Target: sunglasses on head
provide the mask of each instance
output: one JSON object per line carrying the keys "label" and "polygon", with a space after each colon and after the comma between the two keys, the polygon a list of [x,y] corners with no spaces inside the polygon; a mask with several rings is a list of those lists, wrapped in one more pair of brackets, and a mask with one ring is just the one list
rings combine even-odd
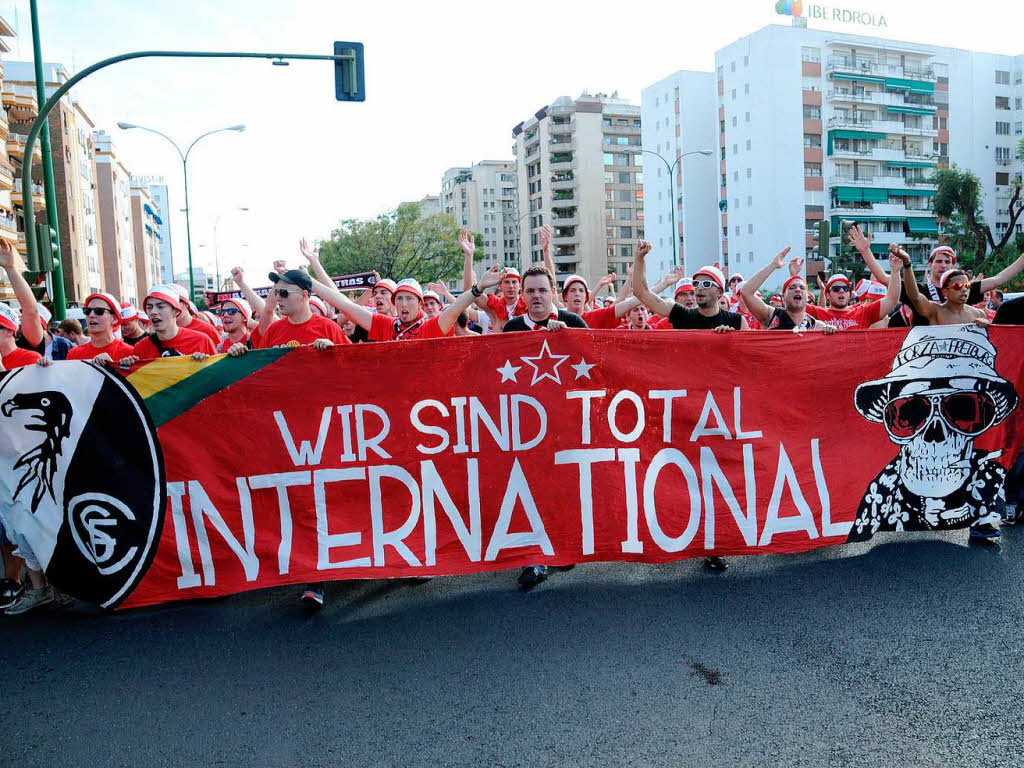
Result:
{"label": "sunglasses on head", "polygon": [[995,419],[996,407],[990,395],[984,392],[955,392],[946,394],[922,394],[899,398],[887,403],[884,414],[885,426],[890,435],[898,439],[909,439],[918,434],[931,420],[936,407],[945,423],[953,429],[967,436],[977,436],[989,428]]}
{"label": "sunglasses on head", "polygon": [[99,307],[87,307],[82,310],[85,316],[89,316],[95,314],[101,316],[105,313],[114,314],[112,309]]}
{"label": "sunglasses on head", "polygon": [[719,287],[717,282],[709,279],[696,279],[691,283],[695,288],[699,288],[708,289],[714,287]]}

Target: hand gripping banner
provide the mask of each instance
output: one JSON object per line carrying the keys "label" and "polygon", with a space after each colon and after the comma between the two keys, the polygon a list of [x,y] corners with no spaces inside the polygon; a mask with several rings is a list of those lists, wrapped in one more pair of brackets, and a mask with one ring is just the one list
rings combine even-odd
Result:
{"label": "hand gripping banner", "polygon": [[138,606],[309,581],[470,573],[533,564],[563,564],[618,560],[660,562],[690,557],[796,552],[867,538],[879,531],[960,529],[990,514],[1021,443],[1024,329],[948,326],[836,334],[569,331],[364,345],[326,350],[282,348],[197,362],[182,357],[153,361],[125,377],[78,361],[16,370],[0,378],[0,516],[10,537],[63,591],[105,606]]}

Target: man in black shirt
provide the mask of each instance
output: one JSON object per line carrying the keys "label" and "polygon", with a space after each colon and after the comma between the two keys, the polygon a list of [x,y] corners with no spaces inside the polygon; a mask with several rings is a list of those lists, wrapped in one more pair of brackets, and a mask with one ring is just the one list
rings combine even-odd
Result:
{"label": "man in black shirt", "polygon": [[1024,325],[1024,297],[1019,297],[1014,299],[1003,301],[998,308],[992,322],[995,324]]}
{"label": "man in black shirt", "polygon": [[[947,271],[956,267],[957,257],[955,250],[947,245],[941,245],[932,250],[929,256],[925,282],[918,282],[918,289],[921,295],[937,303],[941,303],[943,298],[938,287],[941,276]],[[986,293],[1004,285],[1024,270],[1024,254],[994,276],[976,281],[972,281],[966,304],[972,307],[982,301]],[[871,237],[862,233],[859,226],[854,226],[849,231],[850,242],[862,255],[875,280],[887,286],[889,281],[888,276],[870,249]],[[906,294],[905,284],[899,300],[912,310],[912,325],[929,325],[927,319],[915,312]]]}
{"label": "man in black shirt", "polygon": [[[577,315],[564,309],[556,309],[554,305],[555,287],[554,277],[548,268],[536,264],[522,274],[522,295],[525,300],[527,310],[525,314],[514,317],[504,324],[501,332],[519,332],[536,330],[554,332],[568,328],[587,328],[585,321]],[[518,584],[522,590],[529,589],[547,578],[550,568],[545,565],[530,565],[522,568],[518,578]],[[478,297],[483,294],[475,284],[472,288],[473,295]]]}
{"label": "man in black shirt", "polygon": [[578,315],[563,309],[556,309],[554,304],[555,288],[554,277],[546,267],[535,265],[526,270],[522,277],[522,295],[525,300],[527,313],[514,317],[504,324],[501,332],[513,332],[537,330],[556,331],[566,328],[587,328],[585,321]]}
{"label": "man in black shirt", "polygon": [[805,311],[810,293],[805,279],[799,274],[803,265],[803,259],[795,259],[790,262],[790,276],[783,284],[781,292],[783,303],[783,308],[774,307],[764,302],[756,292],[773,272],[784,267],[791,248],[787,247],[770,262],[741,286],[741,294],[750,312],[765,330],[820,331],[829,334],[837,332],[836,327],[826,322],[817,320]]}
{"label": "man in black shirt", "polygon": [[746,321],[740,314],[722,309],[718,303],[725,290],[724,274],[715,266],[702,267],[692,276],[697,306],[695,309],[688,309],[681,304],[659,296],[649,289],[646,277],[645,256],[652,249],[648,241],[638,241],[633,268],[633,294],[654,313],[667,318],[674,329],[705,330],[724,332],[747,329]]}
{"label": "man in black shirt", "polygon": [[121,322],[120,328],[122,338],[124,342],[134,346],[147,335],[141,324],[138,310],[135,306],[128,302],[121,302],[121,308],[120,312]]}

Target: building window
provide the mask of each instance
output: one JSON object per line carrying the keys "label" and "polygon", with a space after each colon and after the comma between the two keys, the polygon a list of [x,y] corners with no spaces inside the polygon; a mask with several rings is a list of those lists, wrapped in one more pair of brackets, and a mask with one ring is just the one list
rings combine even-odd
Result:
{"label": "building window", "polygon": [[803,105],[803,118],[805,119],[821,120],[821,109],[819,106],[811,105]]}
{"label": "building window", "polygon": [[995,147],[995,158],[997,163],[1001,165],[1009,165],[1011,162],[1011,149],[1008,147]]}
{"label": "building window", "polygon": [[745,55],[743,59],[744,67],[749,66],[749,55]]}
{"label": "building window", "polygon": [[745,114],[745,122],[750,123],[751,121],[751,114],[748,110]]}
{"label": "building window", "polygon": [[996,174],[996,178],[995,182],[997,186],[1005,186],[1009,184],[1009,172],[1000,172]]}
{"label": "building window", "polygon": [[804,169],[805,171],[805,177],[813,177],[817,178],[822,176],[822,165],[819,163],[805,163]]}
{"label": "building window", "polygon": [[746,171],[746,175],[748,179],[752,178],[752,169],[747,167]]}
{"label": "building window", "polygon": [[748,83],[744,85],[744,91],[746,95],[750,95],[750,87],[749,83]]}
{"label": "building window", "polygon": [[1015,99],[1015,109],[1017,110],[1021,110],[1022,108],[1022,104],[1024,104],[1024,100],[1021,100],[1023,99],[1019,97]]}
{"label": "building window", "polygon": [[1015,135],[1021,135],[1024,131],[1024,123],[1019,121],[1014,124],[1014,131]]}
{"label": "building window", "polygon": [[[732,125],[733,127],[737,127],[738,123],[738,119],[736,116],[732,116]],[[722,125],[724,131],[724,121]]]}
{"label": "building window", "polygon": [[717,77],[719,80],[723,79],[724,73],[724,69],[722,65],[717,66]]}
{"label": "building window", "polygon": [[995,83],[999,85],[1010,85],[1010,71],[995,70]]}
{"label": "building window", "polygon": [[997,135],[1009,135],[1010,131],[1010,122],[996,122],[995,127],[996,125],[995,131]]}
{"label": "building window", "polygon": [[746,150],[751,150],[752,144],[750,139],[746,139]]}
{"label": "building window", "polygon": [[748,207],[752,207],[752,196],[750,195],[748,195],[747,199],[747,203]]}
{"label": "building window", "polygon": [[820,63],[821,60],[820,49],[813,47],[801,47],[801,61],[815,63]]}
{"label": "building window", "polygon": [[821,148],[822,144],[822,138],[820,134],[804,134],[803,141],[803,146],[806,148]]}
{"label": "building window", "polygon": [[1009,97],[1004,97],[996,96],[995,99],[995,108],[998,110],[1009,110],[1010,108]]}
{"label": "building window", "polygon": [[735,235],[738,237],[740,234],[740,227],[741,226],[737,225],[735,227]]}
{"label": "building window", "polygon": [[737,93],[736,89],[732,89],[731,94],[732,101],[733,99],[734,101],[737,97]]}
{"label": "building window", "polygon": [[750,223],[748,225],[748,234],[752,234],[753,232],[753,225],[754,224]]}
{"label": "building window", "polygon": [[737,181],[738,183],[739,177],[739,171],[737,170],[738,171],[734,171],[734,181]]}

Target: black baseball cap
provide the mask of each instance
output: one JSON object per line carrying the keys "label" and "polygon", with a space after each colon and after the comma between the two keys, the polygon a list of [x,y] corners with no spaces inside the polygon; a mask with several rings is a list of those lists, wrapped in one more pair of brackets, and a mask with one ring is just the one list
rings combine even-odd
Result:
{"label": "black baseball cap", "polygon": [[275,284],[282,281],[295,285],[312,294],[312,281],[308,274],[300,270],[293,269],[287,271],[282,275],[275,272],[269,273],[269,279]]}

